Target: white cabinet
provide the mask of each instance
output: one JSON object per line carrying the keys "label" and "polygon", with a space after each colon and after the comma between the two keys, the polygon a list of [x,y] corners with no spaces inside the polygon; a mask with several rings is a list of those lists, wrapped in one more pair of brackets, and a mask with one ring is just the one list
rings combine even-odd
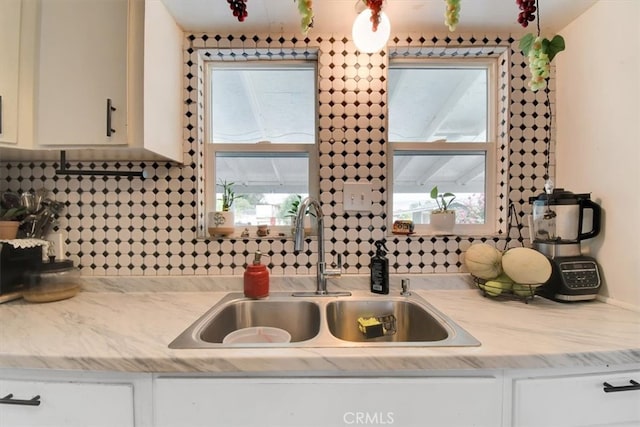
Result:
{"label": "white cabinet", "polygon": [[322,427],[354,425],[445,426],[486,426],[495,427],[501,425],[502,397],[502,380],[494,376],[478,377],[361,378],[186,378],[162,376],[154,380],[154,426],[161,427],[183,425],[192,427],[235,426]]}
{"label": "white cabinet", "polygon": [[15,144],[17,140],[18,112],[19,56],[20,46],[20,32],[21,0],[1,0],[0,5],[0,143]]}
{"label": "white cabinet", "polygon": [[40,2],[40,30],[37,81],[36,139],[39,145],[127,145],[127,58],[128,0],[46,0]]}
{"label": "white cabinet", "polygon": [[[565,427],[592,426],[640,426],[640,389],[634,387],[632,381],[640,382],[640,370],[617,372],[584,374],[544,376],[517,378],[513,381],[513,425],[519,427],[539,427],[560,426]],[[606,388],[613,391],[605,392]],[[606,383],[612,386],[607,388]]]}
{"label": "white cabinet", "polygon": [[[21,426],[37,427],[42,426],[64,426],[69,427],[80,426],[107,427],[117,426],[124,427],[134,427],[133,387],[129,384],[108,384],[64,382],[24,381],[2,380],[0,384],[0,425],[4,427]],[[29,401],[39,395],[38,405],[31,405],[15,404],[15,402]]]}
{"label": "white cabinet", "polygon": [[[17,56],[16,49],[20,45],[19,77],[14,77],[18,69],[15,61],[0,60],[0,90],[4,90],[4,80],[13,82],[2,104],[20,102],[19,110],[12,108],[8,123],[17,122],[17,135],[12,131],[12,142],[16,148],[31,151],[31,158],[51,159],[52,150],[76,150],[69,154],[69,160],[128,160],[166,159],[183,162],[183,34],[160,0],[3,0],[0,7],[7,8],[8,15],[0,8],[0,23],[14,19],[11,26],[0,28],[3,52],[5,41],[4,32],[12,34],[12,39],[6,38],[13,56]],[[22,41],[13,43],[15,26],[21,22]],[[16,20],[13,1],[23,9]],[[13,152],[6,150],[0,154],[10,160]],[[13,64],[4,74],[5,63]],[[11,147],[0,138],[0,146]],[[22,160],[26,157],[20,152],[16,158]],[[19,91],[15,83],[14,79],[20,79]]]}

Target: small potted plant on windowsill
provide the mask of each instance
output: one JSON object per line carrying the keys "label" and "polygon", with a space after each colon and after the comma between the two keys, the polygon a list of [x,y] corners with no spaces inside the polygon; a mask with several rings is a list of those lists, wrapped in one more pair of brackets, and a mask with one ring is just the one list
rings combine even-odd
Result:
{"label": "small potted plant on windowsill", "polygon": [[234,182],[228,182],[225,180],[221,180],[217,185],[222,187],[222,210],[209,213],[208,224],[208,231],[211,236],[228,236],[233,234],[235,230],[234,224],[235,220],[234,216],[234,212],[230,210],[235,200],[243,197],[236,194],[233,189]]}
{"label": "small potted plant on windowsill", "polygon": [[451,205],[456,196],[452,193],[447,192],[443,193],[438,193],[438,187],[434,186],[430,193],[430,197],[436,201],[438,208],[431,211],[430,218],[430,223],[433,230],[438,234],[452,234],[456,218],[455,210],[451,209]]}
{"label": "small potted plant on windowsill", "polygon": [[22,220],[26,213],[26,208],[19,204],[19,197],[14,195],[11,193],[3,193],[0,203],[0,240],[9,240],[17,238],[18,229]]}

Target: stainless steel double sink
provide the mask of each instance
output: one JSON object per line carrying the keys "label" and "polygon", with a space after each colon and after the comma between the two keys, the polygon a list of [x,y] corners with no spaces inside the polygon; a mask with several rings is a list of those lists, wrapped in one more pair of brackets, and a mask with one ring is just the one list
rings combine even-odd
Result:
{"label": "stainless steel double sink", "polygon": [[[246,347],[295,347],[428,347],[479,346],[480,342],[418,295],[402,296],[377,295],[355,292],[350,296],[294,296],[290,293],[276,292],[264,299],[254,300],[246,298],[242,293],[229,293],[170,343],[169,347],[175,349],[231,348]],[[292,339],[286,343],[222,343],[225,336],[240,329],[257,326],[279,328],[288,331]],[[392,319],[393,325],[381,336],[369,338],[358,328],[358,319],[371,317]]]}

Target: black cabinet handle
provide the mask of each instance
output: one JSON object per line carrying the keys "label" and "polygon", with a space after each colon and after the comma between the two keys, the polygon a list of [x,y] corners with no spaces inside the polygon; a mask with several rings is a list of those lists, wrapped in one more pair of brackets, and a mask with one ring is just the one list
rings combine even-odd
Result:
{"label": "black cabinet handle", "polygon": [[112,106],[112,101],[111,99],[107,99],[107,106],[106,127],[106,134],[109,138],[112,134],[116,132],[116,130],[112,128],[112,112],[116,111],[116,108]]}
{"label": "black cabinet handle", "polygon": [[613,386],[610,384],[606,382],[603,383],[603,390],[605,393],[614,392],[627,391],[636,390],[640,390],[640,383],[637,383],[639,382],[633,380],[629,380],[630,384],[631,385],[617,386]]}
{"label": "black cabinet handle", "polygon": [[0,404],[26,405],[29,406],[39,406],[41,403],[39,394],[28,400],[13,399],[13,394],[9,394],[0,399]]}

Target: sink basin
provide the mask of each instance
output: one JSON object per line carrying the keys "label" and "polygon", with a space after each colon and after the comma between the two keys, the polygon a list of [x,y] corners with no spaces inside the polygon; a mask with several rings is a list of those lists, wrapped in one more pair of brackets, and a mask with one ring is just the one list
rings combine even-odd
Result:
{"label": "sink basin", "polygon": [[[268,347],[392,347],[396,346],[421,347],[477,346],[481,343],[418,295],[404,296],[374,295],[364,292],[355,292],[350,296],[294,296],[290,293],[276,292],[264,299],[256,300],[246,299],[242,293],[230,293],[181,333],[168,347],[175,349],[205,348]],[[225,336],[240,329],[259,326],[280,328],[287,331],[291,336],[290,342],[270,343],[223,343]],[[381,317],[393,320],[394,331],[375,338],[367,338],[358,328],[358,317]]]}
{"label": "sink basin", "polygon": [[[297,343],[311,339],[319,333],[320,327],[320,307],[312,301],[290,297],[290,298],[274,296],[266,299],[256,300],[244,298],[242,294],[233,293],[224,298],[170,344],[169,348],[193,348],[210,347],[206,344],[217,344],[221,346],[238,346],[242,344],[223,344],[223,339],[229,334],[240,329],[259,326],[280,328],[287,331],[291,336],[290,343]],[[282,345],[282,343],[260,343],[260,345]],[[251,346],[250,342],[241,345]]]}
{"label": "sink basin", "polygon": [[[426,342],[441,341],[449,338],[449,332],[442,321],[435,317],[421,306],[411,301],[403,300],[343,300],[331,302],[326,307],[328,327],[332,335],[340,339],[353,342]],[[392,321],[395,331],[389,332],[382,336],[374,338],[368,338],[356,326],[359,317],[382,317],[392,315]]]}

